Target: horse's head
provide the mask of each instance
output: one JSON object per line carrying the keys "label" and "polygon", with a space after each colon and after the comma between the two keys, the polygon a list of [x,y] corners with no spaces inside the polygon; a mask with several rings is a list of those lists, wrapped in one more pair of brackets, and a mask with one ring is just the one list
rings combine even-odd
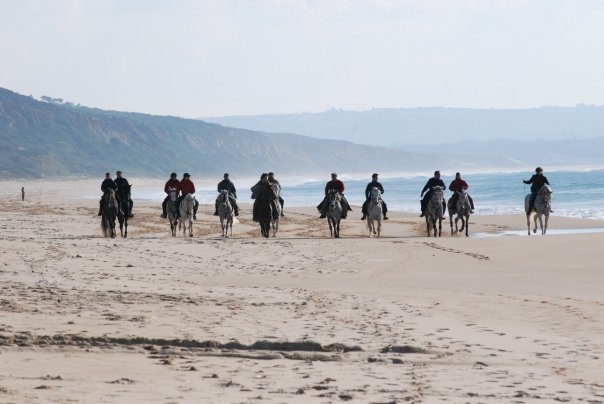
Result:
{"label": "horse's head", "polygon": [[336,205],[340,200],[340,195],[337,190],[333,189],[331,189],[328,194],[328,201],[330,205],[330,206],[335,207]]}
{"label": "horse's head", "polygon": [[380,195],[380,190],[376,187],[372,187],[370,192],[370,196],[372,200],[378,201],[380,199],[381,193]]}
{"label": "horse's head", "polygon": [[228,190],[224,189],[223,188],[220,192],[219,197],[219,201],[223,203],[229,202],[228,201]]}
{"label": "horse's head", "polygon": [[272,192],[275,199],[278,199],[279,197],[280,189],[278,184],[274,183],[272,183],[271,186]]}
{"label": "horse's head", "polygon": [[170,200],[173,202],[175,202],[177,198],[176,196],[177,194],[177,190],[178,189],[170,187],[172,188],[169,188],[169,192]]}
{"label": "horse's head", "polygon": [[544,184],[538,192],[538,193],[543,199],[543,200],[547,202],[551,200],[551,195],[552,197],[553,192],[552,188],[547,184]]}

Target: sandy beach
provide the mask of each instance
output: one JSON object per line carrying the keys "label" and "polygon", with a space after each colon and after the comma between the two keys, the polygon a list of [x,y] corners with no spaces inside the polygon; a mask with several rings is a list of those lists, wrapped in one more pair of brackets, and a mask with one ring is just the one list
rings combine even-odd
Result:
{"label": "sandy beach", "polygon": [[[330,239],[327,223],[310,207],[286,208],[277,238],[263,239],[251,216],[251,206],[243,205],[231,239],[220,239],[220,227],[211,205],[201,205],[192,238],[171,235],[157,203],[136,200],[127,238],[106,239],[101,233],[97,199],[78,199],[76,191],[59,182],[28,183],[26,201],[20,201],[20,184],[2,181],[0,195],[0,393],[1,403],[50,402],[92,402],[325,403],[346,401],[364,403],[436,402],[527,403],[562,402],[604,403],[604,276],[601,251],[604,233],[490,237],[451,236],[447,219],[441,238],[426,238],[424,221],[414,213],[391,212],[380,239],[369,239],[358,205],[342,225],[342,239]],[[471,216],[470,233],[491,233],[526,229],[525,216],[477,216]],[[558,217],[550,216],[550,229],[603,228],[602,221]],[[89,181],[90,189],[96,189],[100,181]]]}

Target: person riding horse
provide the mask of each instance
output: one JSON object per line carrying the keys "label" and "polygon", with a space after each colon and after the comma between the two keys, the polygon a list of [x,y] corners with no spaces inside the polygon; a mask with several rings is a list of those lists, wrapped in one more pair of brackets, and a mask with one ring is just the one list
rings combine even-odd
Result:
{"label": "person riding horse", "polygon": [[[451,202],[451,206],[455,207],[459,198],[458,192],[461,192],[464,188],[466,191],[469,187],[466,181],[461,178],[461,173],[457,172],[454,180],[449,184],[449,190],[453,192],[453,194],[450,200]],[[473,200],[468,193],[468,197],[470,204],[471,208],[470,213],[474,213],[474,205]]]}
{"label": "person riding horse", "polygon": [[130,185],[127,179],[122,176],[122,172],[118,170],[116,173],[116,178],[114,181],[117,186],[117,190],[116,195],[120,204],[124,201],[128,201],[129,205],[123,213],[129,217],[127,218],[133,218],[132,210],[133,206],[133,202],[130,196]]}
{"label": "person riding horse", "polygon": [[[236,189],[234,184],[229,178],[229,174],[225,173],[223,177],[224,178],[217,186],[217,190],[219,194],[223,190],[228,190],[229,199],[233,207],[235,216],[239,216],[239,209],[236,200],[237,196],[236,193]],[[218,206],[219,200],[218,202],[218,198],[215,203],[215,209],[214,216],[218,216]]]}
{"label": "person riding horse", "polygon": [[[177,211],[180,212],[180,204],[183,199],[189,194],[195,194],[195,188],[194,184],[190,179],[190,173],[184,173],[181,181],[180,181],[178,190],[179,190],[181,194],[177,201]],[[199,205],[199,203],[196,199],[193,210],[193,219],[197,221],[196,215]]]}
{"label": "person riding horse", "polygon": [[[116,192],[118,188],[116,184],[112,178],[110,173],[106,173],[105,175],[105,179],[103,181],[101,185],[101,190],[104,194],[108,189],[112,189]],[[99,202],[99,209],[98,216],[102,216],[102,207],[103,199],[101,198]]]}
{"label": "person riding horse", "polygon": [[[379,188],[380,194],[384,194],[384,189],[381,183],[377,181],[378,179],[378,174],[374,173],[372,176],[372,181],[367,184],[365,192],[366,200],[362,206],[362,216],[361,220],[365,220],[368,212],[367,211],[369,202],[371,198],[371,189],[374,187]],[[382,211],[384,220],[388,220],[387,213],[387,206],[384,200],[382,198]]]}
{"label": "person riding horse", "polygon": [[177,174],[174,172],[170,174],[170,179],[166,182],[164,187],[164,191],[167,195],[162,203],[162,213],[161,218],[167,218],[167,210],[166,212],[167,203],[170,197],[170,188],[175,189],[177,193],[176,195],[178,198],[179,194],[180,182],[177,178]]}
{"label": "person riding horse", "polygon": [[339,193],[341,197],[342,211],[342,219],[346,219],[347,213],[350,209],[351,212],[352,210],[344,195],[344,186],[343,182],[337,179],[337,174],[332,172],[331,177],[331,181],[327,182],[325,188],[325,196],[323,200],[317,207],[317,208],[321,214],[319,218],[326,218],[327,208],[328,204],[327,201],[327,197],[331,189],[335,189]]}
{"label": "person riding horse", "polygon": [[[527,180],[523,180],[523,184],[532,184],[530,189],[531,193],[529,202],[529,206],[527,215],[530,215],[530,213],[534,207],[535,200],[539,191],[544,184],[550,185],[548,180],[543,174],[543,170],[540,166],[535,169],[536,174],[532,175],[531,179]],[[554,212],[551,209],[550,212]]]}
{"label": "person riding horse", "polygon": [[[432,188],[436,186],[440,186],[446,190],[444,182],[440,178],[440,171],[434,171],[434,177],[429,179],[426,184],[422,190],[420,195],[422,199],[421,200],[421,212],[420,217],[424,217],[425,213],[425,210],[429,200],[432,198],[433,191]],[[443,201],[443,215],[446,211],[446,202]]]}
{"label": "person riding horse", "polygon": [[271,185],[268,181],[268,173],[262,173],[259,181],[251,188],[252,194],[252,199],[254,199],[253,210],[253,221],[258,222],[259,220],[257,212],[258,210],[258,202],[261,200],[268,200],[272,202],[274,200],[274,196]]}
{"label": "person riding horse", "polygon": [[279,181],[274,178],[274,174],[273,172],[269,172],[268,175],[268,180],[271,185],[275,183],[278,187],[279,191],[279,202],[281,206],[281,215],[283,218],[284,214],[283,210],[284,202],[284,201],[280,194],[281,188]]}

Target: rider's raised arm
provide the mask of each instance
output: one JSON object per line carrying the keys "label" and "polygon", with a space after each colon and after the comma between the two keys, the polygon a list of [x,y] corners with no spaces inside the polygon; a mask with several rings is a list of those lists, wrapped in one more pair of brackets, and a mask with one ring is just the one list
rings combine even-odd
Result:
{"label": "rider's raised arm", "polygon": [[528,180],[523,180],[524,185],[525,184],[529,184],[533,183],[534,177],[535,177],[534,175]]}

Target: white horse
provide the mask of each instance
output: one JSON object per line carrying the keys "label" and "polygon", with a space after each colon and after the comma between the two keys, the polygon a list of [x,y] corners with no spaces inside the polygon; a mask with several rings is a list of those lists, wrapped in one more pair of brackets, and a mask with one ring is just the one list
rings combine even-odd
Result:
{"label": "white horse", "polygon": [[379,239],[381,235],[382,217],[383,207],[379,189],[377,187],[373,187],[370,192],[370,200],[367,206],[367,225],[369,232],[369,237],[376,234]]}
{"label": "white horse", "polygon": [[[458,198],[455,206],[452,205],[451,200],[452,198],[449,199],[448,206],[450,221],[451,231],[451,235],[463,232],[465,227],[465,234],[468,238],[469,224],[469,219],[471,211],[471,207],[468,194],[466,190],[462,189],[461,191],[457,192]],[[455,223],[455,230],[453,230],[453,218],[452,220],[454,214],[456,214]],[[461,220],[462,224],[461,228],[458,230],[458,221]]]}
{"label": "white horse", "polygon": [[335,189],[331,189],[329,192],[327,201],[328,205],[326,216],[329,224],[330,232],[330,236],[335,238],[339,238],[340,229],[340,225],[342,214],[341,197],[339,193]]}
{"label": "white horse", "polygon": [[430,228],[434,229],[433,230],[434,237],[437,237],[436,228],[436,224],[438,221],[438,237],[441,237],[443,212],[444,192],[444,188],[440,186],[434,186],[432,189],[432,194],[431,198],[428,202],[425,216],[426,220],[427,232],[428,237],[430,237]]}
{"label": "white horse", "polygon": [[188,225],[188,231],[189,237],[193,237],[193,230],[192,226],[193,222],[193,211],[195,204],[195,198],[192,194],[188,194],[180,201],[180,218],[178,222],[179,231],[182,227],[183,232],[183,236],[187,234],[187,223]]}
{"label": "white horse", "polygon": [[234,210],[232,205],[230,201],[229,194],[228,190],[222,190],[217,198],[218,213],[220,220],[222,231],[222,237],[228,237],[229,230],[230,228],[230,234],[232,237],[232,229],[234,217]]}
{"label": "white horse", "polygon": [[[546,234],[551,206],[551,202],[553,191],[548,184],[544,184],[538,192],[535,201],[533,209],[529,212],[529,208],[530,194],[526,195],[525,200],[525,211],[527,215],[527,223],[528,235],[531,235],[530,226],[530,219],[532,214],[535,213],[533,234],[537,232],[537,218],[541,227],[542,235]],[[543,223],[542,216],[546,216]]]}
{"label": "white horse", "polygon": [[176,236],[176,231],[178,223],[177,199],[177,192],[176,188],[169,188],[169,200],[167,201],[166,208],[167,217],[169,221],[170,225],[171,231],[172,236]]}
{"label": "white horse", "polygon": [[272,213],[271,224],[273,235],[275,238],[278,230],[281,213],[281,207],[279,202],[280,186],[274,182],[271,187],[273,194],[273,209]]}

